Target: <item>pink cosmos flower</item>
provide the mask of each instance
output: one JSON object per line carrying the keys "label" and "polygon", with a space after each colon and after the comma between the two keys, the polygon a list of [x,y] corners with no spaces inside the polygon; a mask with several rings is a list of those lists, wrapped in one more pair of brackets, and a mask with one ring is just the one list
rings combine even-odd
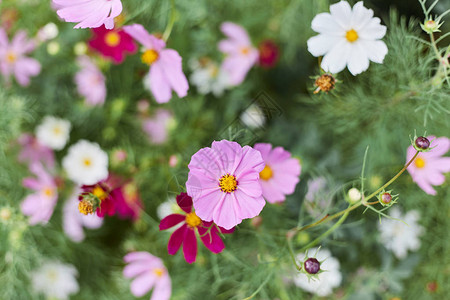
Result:
{"label": "pink cosmos flower", "polygon": [[23,186],[35,191],[35,193],[28,195],[21,204],[21,210],[24,215],[30,216],[29,222],[32,226],[39,223],[46,224],[52,216],[58,197],[57,186],[54,179],[44,168],[40,163],[35,163],[30,165],[30,171],[37,176],[34,178],[25,178],[23,181]]}
{"label": "pink cosmos flower", "polygon": [[67,22],[72,22],[79,23],[73,27],[76,28],[93,28],[102,26],[104,24],[107,29],[112,29],[114,26],[114,18],[118,16],[122,11],[122,4],[120,0],[85,0],[81,1],[69,0],[52,0],[57,10],[57,15]]}
{"label": "pink cosmos flower", "polygon": [[233,87],[242,83],[251,67],[257,63],[259,55],[258,50],[252,46],[249,36],[244,28],[236,24],[230,22],[226,22],[221,25],[221,30],[229,39],[223,40],[219,43],[219,50],[226,55],[221,67],[229,76],[229,84]]}
{"label": "pink cosmos flower", "polygon": [[91,29],[94,34],[93,38],[88,42],[89,46],[100,53],[105,57],[112,58],[113,62],[117,64],[121,63],[124,60],[126,52],[133,53],[137,51],[137,46],[132,38],[125,31],[121,29],[117,29],[109,30],[102,26],[97,28]]}
{"label": "pink cosmos flower", "polygon": [[4,29],[0,27],[0,73],[4,76],[6,81],[8,82],[11,75],[14,75],[18,83],[23,86],[29,85],[30,81],[30,77],[38,75],[41,70],[41,65],[37,60],[24,56],[33,51],[35,47],[35,43],[27,38],[26,32],[22,30],[18,31],[10,43],[9,43],[7,35]]}
{"label": "pink cosmos flower", "polygon": [[17,159],[21,162],[31,164],[35,163],[40,162],[48,169],[53,170],[55,165],[55,161],[54,154],[53,150],[39,143],[35,137],[30,134],[22,134],[18,140],[19,145],[21,146],[21,150]]}
{"label": "pink cosmos flower", "polygon": [[[432,195],[436,195],[436,191],[432,186],[437,186],[442,185],[445,181],[445,177],[442,173],[450,172],[450,157],[443,157],[450,149],[450,139],[446,137],[435,138],[434,136],[428,136],[427,139],[432,141],[430,147],[432,149],[428,152],[421,152],[412,164],[407,169],[411,176],[414,182],[416,182],[419,187],[428,194]],[[408,161],[413,157],[416,151],[412,145],[407,150],[407,155],[406,160]]]}
{"label": "pink cosmos flower", "polygon": [[144,46],[144,52],[141,57],[142,62],[150,66],[150,70],[145,80],[158,103],[164,103],[169,101],[172,96],[172,90],[174,90],[180,98],[185,97],[189,88],[187,80],[182,70],[182,59],[178,52],[172,49],[165,49],[166,45],[164,41],[148,33],[142,25],[138,24],[128,25],[123,27],[124,31],[133,37],[133,38]]}
{"label": "pink cosmos flower", "polygon": [[85,236],[83,229],[83,227],[94,229],[101,227],[104,220],[96,215],[84,215],[79,213],[77,208],[79,202],[77,197],[81,190],[77,189],[77,190],[66,202],[63,209],[63,229],[66,234],[72,241],[76,242],[80,242],[84,240]]}
{"label": "pink cosmos flower", "polygon": [[167,270],[164,265],[161,259],[150,254],[150,253],[141,251],[143,252],[132,252],[127,254],[124,258],[124,261],[129,264],[124,268],[123,273],[124,277],[129,278],[135,277],[130,287],[132,294],[136,297],[140,297],[146,294],[153,288],[153,291],[150,300],[169,300],[171,295],[171,280]]}
{"label": "pink cosmos flower", "polygon": [[265,163],[265,167],[260,174],[260,181],[262,188],[264,198],[270,203],[283,202],[286,198],[285,196],[293,193],[295,189],[296,185],[299,181],[299,176],[301,172],[301,166],[298,159],[292,158],[290,153],[285,150],[281,147],[277,147],[273,149],[271,144],[259,143],[260,144],[255,144],[254,149],[260,151],[260,152]]}
{"label": "pink cosmos flower", "polygon": [[174,118],[172,114],[169,110],[163,109],[158,109],[153,117],[145,119],[142,125],[144,130],[147,134],[150,140],[154,144],[162,144],[166,142],[168,138],[168,129],[170,123]]}
{"label": "pink cosmos flower", "polygon": [[[165,230],[183,222],[184,224],[171,234],[168,244],[168,253],[171,255],[175,255],[183,243],[183,252],[186,262],[191,263],[195,262],[197,253],[197,243],[196,230],[207,249],[216,254],[221,252],[225,247],[225,246],[219,235],[219,229],[211,222],[205,222],[200,219],[192,209],[192,198],[185,193],[182,193],[176,197],[178,206],[187,214],[172,214],[162,219],[159,226],[159,230]],[[219,227],[221,233],[232,233],[235,229],[227,230]]]}
{"label": "pink cosmos flower", "polygon": [[104,103],[106,96],[106,92],[105,77],[95,64],[91,60],[88,56],[80,56],[78,59],[78,63],[81,69],[75,76],[75,82],[77,86],[78,93],[85,97],[86,104],[93,105],[101,105]]}
{"label": "pink cosmos flower", "polygon": [[211,148],[203,148],[193,155],[188,166],[190,170],[186,184],[187,192],[192,198],[196,214],[204,221],[211,221],[226,229],[230,229],[242,222],[243,219],[256,217],[260,213],[265,204],[259,179],[259,173],[263,170],[265,165],[260,152],[248,146],[241,147],[238,143],[224,140],[218,142],[214,141]]}

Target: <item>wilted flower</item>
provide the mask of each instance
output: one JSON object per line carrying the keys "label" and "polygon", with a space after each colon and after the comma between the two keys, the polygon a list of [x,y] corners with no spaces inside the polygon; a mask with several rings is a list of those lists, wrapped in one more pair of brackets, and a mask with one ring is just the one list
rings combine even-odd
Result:
{"label": "wilted flower", "polygon": [[174,90],[180,98],[185,97],[189,88],[188,82],[182,70],[182,59],[178,52],[172,49],[165,49],[166,44],[163,40],[149,34],[142,25],[138,24],[123,26],[123,30],[144,46],[144,52],[141,57],[142,62],[150,66],[150,71],[145,80],[158,103],[164,103],[169,101],[172,97],[172,90]]}
{"label": "wilted flower", "polygon": [[[436,191],[432,186],[437,186],[442,185],[445,181],[445,177],[442,173],[450,172],[450,157],[443,157],[450,149],[450,139],[443,137],[437,138],[430,136],[426,138],[432,141],[429,149],[432,149],[428,152],[420,152],[411,165],[407,169],[411,176],[414,182],[416,182],[418,186],[428,194],[432,195],[436,195]],[[412,159],[416,152],[416,150],[412,145],[408,147],[406,160],[408,161]]]}
{"label": "wilted flower", "polygon": [[299,181],[299,176],[301,172],[301,166],[298,159],[292,158],[290,153],[281,147],[272,148],[272,144],[262,143],[254,144],[254,149],[260,151],[262,157],[265,163],[265,167],[260,173],[260,181],[262,188],[264,198],[271,203],[283,202],[285,200],[286,196],[293,193],[297,184]]}
{"label": "wilted flower", "polygon": [[75,74],[75,81],[77,88],[79,94],[85,97],[86,103],[90,105],[101,105],[104,103],[106,96],[106,89],[105,78],[100,70],[92,61],[89,57],[83,55],[77,58],[77,62],[81,68],[81,70]]}
{"label": "wilted flower", "polygon": [[30,82],[30,77],[38,75],[41,70],[41,65],[37,60],[24,56],[33,51],[35,47],[35,43],[27,38],[26,32],[22,30],[18,31],[10,43],[9,43],[7,35],[4,29],[0,27],[0,73],[4,76],[6,81],[9,81],[10,76],[14,75],[18,83],[23,86],[27,86]]}
{"label": "wilted flower", "polygon": [[259,54],[258,50],[254,48],[246,31],[243,27],[231,22],[224,22],[221,26],[221,31],[226,35],[228,39],[220,41],[218,46],[220,51],[226,55],[221,67],[229,77],[228,81],[231,86],[235,86],[241,84],[244,80],[249,70],[255,65],[258,60]]}
{"label": "wilted flower", "polygon": [[69,139],[71,124],[68,120],[58,118],[51,116],[45,116],[41,123],[36,127],[36,136],[39,143],[50,148],[55,150],[59,150],[63,149]]}
{"label": "wilted flower", "polygon": [[97,143],[93,143],[85,140],[81,140],[69,148],[67,155],[62,159],[62,164],[69,178],[79,185],[91,185],[107,178],[108,174],[108,156],[100,147]]}
{"label": "wilted flower", "polygon": [[124,257],[124,261],[129,264],[124,268],[123,273],[124,277],[129,278],[136,277],[132,282],[130,287],[132,294],[136,297],[141,297],[153,288],[153,291],[150,300],[169,300],[171,295],[171,280],[167,270],[164,265],[162,260],[159,258],[154,256],[147,252],[131,252]]}
{"label": "wilted flower", "polygon": [[182,193],[176,197],[178,205],[186,214],[172,214],[161,220],[159,227],[160,230],[166,230],[183,222],[183,225],[173,232],[168,243],[168,253],[171,255],[175,255],[183,243],[183,252],[186,262],[191,263],[195,262],[197,254],[197,233],[205,246],[213,253],[220,253],[225,247],[225,246],[219,235],[219,229],[221,233],[232,233],[234,229],[228,230],[218,227],[211,222],[206,222],[201,220],[192,209],[192,198],[185,193]]}
{"label": "wilted flower", "polygon": [[104,24],[107,29],[112,29],[114,26],[114,18],[118,16],[122,11],[122,4],[120,0],[87,0],[83,1],[63,0],[52,0],[56,7],[58,16],[65,20],[67,22],[79,23],[73,27],[76,28],[93,28],[102,26]]}
{"label": "wilted flower", "polygon": [[390,209],[389,216],[398,220],[384,218],[381,223],[378,224],[378,228],[380,232],[380,237],[386,248],[392,251],[396,257],[402,259],[406,257],[408,250],[414,251],[420,249],[420,241],[419,237],[423,234],[424,228],[418,224],[419,217],[419,213],[415,210],[407,212],[404,216],[401,212],[399,208],[395,207]]}
{"label": "wilted flower", "polygon": [[74,266],[69,264],[64,264],[58,261],[49,261],[45,263],[38,269],[31,272],[31,279],[33,290],[38,293],[44,294],[48,299],[63,300],[69,299],[69,296],[78,293],[79,287],[76,277],[78,276],[78,272]]}
{"label": "wilted flower", "polygon": [[133,53],[137,51],[137,46],[131,36],[128,35],[125,31],[121,29],[117,29],[109,30],[102,26],[97,28],[91,29],[94,35],[88,43],[91,48],[99,52],[105,57],[113,58],[112,59],[115,64],[123,62],[126,53]]}
{"label": "wilted flower", "polygon": [[212,142],[212,147],[203,148],[193,155],[189,164],[190,169],[186,186],[188,195],[192,197],[195,211],[199,218],[207,222],[211,221],[226,229],[230,229],[242,222],[243,219],[252,218],[260,213],[265,204],[259,179],[259,174],[264,168],[264,162],[259,151],[247,146],[241,147],[238,143],[224,140]]}
{"label": "wilted flower", "polygon": [[382,63],[384,58],[388,51],[384,42],[379,40],[384,37],[386,31],[386,27],[380,24],[380,18],[373,18],[373,10],[365,8],[362,1],[355,4],[352,11],[352,9],[347,1],[341,1],[330,6],[330,13],[319,13],[312,21],[311,28],[320,34],[313,37],[308,40],[308,51],[315,56],[324,56],[322,61],[321,66],[326,72],[336,73],[341,71],[347,66],[352,75],[356,75],[368,69],[370,60],[377,63]]}
{"label": "wilted flower", "polygon": [[23,214],[30,217],[29,222],[32,226],[38,223],[46,224],[51,217],[58,199],[58,193],[56,184],[54,179],[44,168],[40,163],[34,163],[30,165],[30,171],[37,176],[34,178],[24,178],[23,183],[24,187],[34,190],[35,193],[28,195],[21,204],[21,209]]}

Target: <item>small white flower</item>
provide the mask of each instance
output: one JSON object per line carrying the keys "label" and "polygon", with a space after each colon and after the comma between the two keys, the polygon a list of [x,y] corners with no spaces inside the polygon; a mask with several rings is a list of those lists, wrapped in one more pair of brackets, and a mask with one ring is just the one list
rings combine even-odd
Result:
{"label": "small white flower", "polygon": [[81,140],[70,147],[67,154],[63,159],[62,164],[70,179],[79,185],[92,185],[108,177],[108,155],[100,147],[97,143],[92,143],[85,140]]}
{"label": "small white flower", "polygon": [[69,138],[69,136],[71,125],[69,121],[51,116],[45,116],[41,124],[36,127],[36,136],[39,143],[50,148],[55,150],[59,150],[63,149],[67,142]]}
{"label": "small white flower", "polygon": [[240,117],[241,122],[246,126],[252,129],[260,128],[261,127],[265,124],[266,118],[263,111],[262,110],[258,105],[254,104],[252,104],[244,111]]}
{"label": "small white flower", "polygon": [[210,60],[200,61],[192,59],[189,64],[193,72],[190,78],[191,83],[196,86],[200,94],[207,94],[212,92],[216,97],[222,96],[224,92],[229,86],[229,81],[226,72],[221,69],[218,64]]}
{"label": "small white flower", "polygon": [[341,71],[347,66],[350,72],[355,76],[368,69],[369,65],[369,60],[378,63],[382,63],[388,50],[384,42],[380,40],[386,34],[386,27],[380,24],[380,19],[373,16],[373,10],[365,8],[362,1],[355,4],[352,10],[348,2],[342,1],[330,6],[330,13],[319,13],[312,21],[312,29],[320,34],[313,37],[308,40],[308,51],[315,56],[324,56],[322,61],[321,66],[326,72],[336,73]]}
{"label": "small white flower", "polygon": [[348,196],[350,203],[355,203],[361,200],[361,196],[362,196],[360,191],[356,188],[350,188],[348,192]]}
{"label": "small white flower", "polygon": [[171,198],[170,198],[166,201],[160,204],[157,209],[157,214],[160,220],[161,220],[171,214],[181,213],[182,211],[179,207],[174,197],[173,197]]}
{"label": "small white flower", "polygon": [[[318,274],[318,279],[309,279],[307,275],[297,271],[297,274],[293,277],[294,284],[304,290],[322,297],[329,296],[332,292],[333,288],[340,286],[342,280],[342,276],[340,272],[340,265],[338,260],[332,256],[330,251],[322,248],[317,252],[318,248],[312,248],[308,250],[308,257],[314,256],[321,263],[320,268],[323,272]],[[297,261],[304,261],[306,258],[305,254],[299,254],[297,257]]]}
{"label": "small white flower", "polygon": [[47,24],[39,30],[37,35],[38,37],[41,41],[45,41],[53,39],[57,37],[59,33],[59,31],[57,25],[54,23],[51,22]]}
{"label": "small white flower", "polygon": [[31,273],[31,278],[33,289],[35,292],[44,294],[47,298],[62,300],[69,299],[69,295],[76,294],[79,290],[79,286],[76,277],[78,273],[76,269],[73,265],[63,263],[56,261],[50,261],[45,263],[38,269]]}
{"label": "small white flower", "polygon": [[380,222],[378,226],[382,243],[384,243],[385,247],[393,252],[397,258],[402,259],[406,257],[408,250],[414,251],[419,249],[421,244],[419,237],[423,234],[424,228],[418,224],[419,214],[416,210],[409,211],[403,216],[399,208],[395,207],[390,210],[390,216],[397,219],[402,220],[402,221],[387,219],[383,219],[381,224]]}

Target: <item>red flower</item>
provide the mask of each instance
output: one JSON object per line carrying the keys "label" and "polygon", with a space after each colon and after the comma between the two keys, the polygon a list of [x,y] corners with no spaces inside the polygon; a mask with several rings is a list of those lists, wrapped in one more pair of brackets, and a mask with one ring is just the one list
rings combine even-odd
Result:
{"label": "red flower", "polygon": [[192,198],[185,193],[182,193],[176,197],[178,205],[186,214],[172,214],[161,220],[159,227],[160,230],[165,230],[174,226],[182,222],[185,222],[181,227],[174,231],[169,240],[168,245],[168,253],[171,255],[175,255],[183,243],[183,252],[186,262],[191,263],[195,262],[197,253],[197,242],[196,231],[197,231],[203,243],[207,249],[216,254],[221,252],[225,247],[225,246],[219,235],[219,232],[225,234],[233,233],[234,229],[228,230],[219,227],[212,222],[206,222],[201,220],[192,209],[193,203]]}
{"label": "red flower", "polygon": [[258,47],[259,53],[259,63],[262,67],[269,68],[270,68],[275,66],[278,60],[279,56],[279,48],[277,44],[271,40],[266,40],[262,42],[261,42]]}
{"label": "red flower", "polygon": [[132,38],[126,33],[121,29],[114,29],[110,30],[106,29],[103,24],[103,26],[97,28],[93,28],[92,31],[94,34],[93,38],[88,42],[89,46],[103,55],[103,56],[112,58],[113,61],[117,64],[121,63],[125,57],[125,52],[133,53],[137,51],[137,46]]}

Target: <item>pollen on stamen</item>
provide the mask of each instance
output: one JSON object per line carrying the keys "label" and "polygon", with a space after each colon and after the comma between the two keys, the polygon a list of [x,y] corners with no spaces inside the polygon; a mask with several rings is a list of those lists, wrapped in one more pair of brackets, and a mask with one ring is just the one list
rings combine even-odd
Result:
{"label": "pollen on stamen", "polygon": [[352,29],[348,31],[347,31],[346,35],[346,39],[350,42],[352,43],[356,41],[359,37],[357,32],[353,29]]}
{"label": "pollen on stamen", "polygon": [[120,42],[120,36],[117,32],[113,31],[109,32],[105,35],[105,42],[108,46],[112,47],[116,47]]}
{"label": "pollen on stamen", "polygon": [[228,174],[226,174],[219,179],[219,187],[220,187],[222,192],[230,193],[236,190],[237,188],[238,183],[235,176]]}
{"label": "pollen on stamen", "polygon": [[85,215],[92,214],[93,214],[94,210],[92,203],[88,201],[84,200],[83,200],[81,201],[80,201],[78,206],[79,212]]}
{"label": "pollen on stamen", "polygon": [[158,52],[152,49],[149,49],[144,52],[141,57],[142,62],[148,65],[152,65],[154,62],[158,60],[159,56]]}

